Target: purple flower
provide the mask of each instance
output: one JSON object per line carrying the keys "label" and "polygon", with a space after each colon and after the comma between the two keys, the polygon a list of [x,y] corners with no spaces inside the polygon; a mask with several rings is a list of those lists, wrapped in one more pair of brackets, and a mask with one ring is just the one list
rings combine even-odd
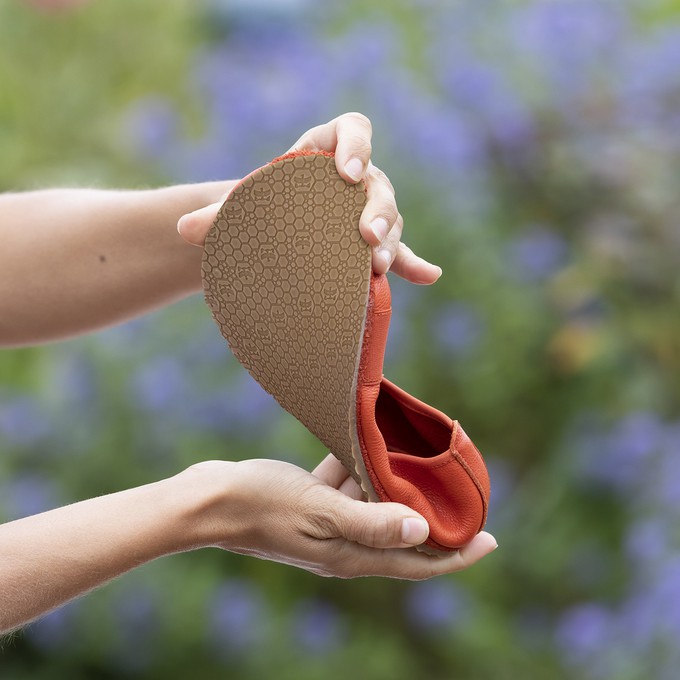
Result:
{"label": "purple flower", "polygon": [[453,302],[448,305],[438,312],[433,329],[434,335],[442,349],[453,354],[462,354],[474,348],[480,340],[485,329],[479,313],[475,308],[465,302]]}
{"label": "purple flower", "polygon": [[109,354],[121,359],[137,356],[141,348],[148,339],[149,331],[157,320],[150,316],[146,316],[131,320],[121,325],[112,327],[97,333],[93,340],[96,344]]}
{"label": "purple flower", "polygon": [[680,456],[678,456],[677,451],[665,451],[658,463],[658,471],[655,480],[652,480],[652,498],[649,500],[660,502],[661,506],[667,511],[673,510],[677,512],[680,508]]}
{"label": "purple flower", "polygon": [[661,630],[669,640],[677,640],[680,635],[680,557],[676,556],[662,564],[650,586],[650,595],[655,606],[657,622]]}
{"label": "purple flower", "polygon": [[638,494],[645,489],[642,485],[649,477],[649,471],[653,455],[661,448],[664,429],[655,413],[637,412],[623,418],[608,431],[584,433],[577,442],[583,475],[620,491],[635,490]]}
{"label": "purple flower", "polygon": [[[336,68],[329,76],[337,80],[338,86],[355,91],[359,88],[362,93],[371,95],[382,113],[396,105],[401,114],[407,107],[407,102],[400,99],[404,81],[397,80],[405,74],[399,66],[403,61],[403,53],[402,42],[393,24],[389,22],[368,20],[355,23],[350,29],[331,41],[323,42],[327,47],[331,64],[342,64],[342,68]],[[383,110],[381,103],[386,105]]]}
{"label": "purple flower", "polygon": [[[665,27],[650,36],[646,42],[632,45],[622,59],[620,69],[626,77],[615,78],[617,98],[616,115],[625,125],[650,130],[659,126],[664,127],[675,112],[673,101],[680,86],[680,75],[674,66],[680,58],[679,28],[674,25]],[[664,135],[666,141],[673,142],[671,137]]]}
{"label": "purple flower", "polygon": [[114,614],[119,625],[130,637],[147,636],[153,633],[158,624],[158,599],[156,594],[150,587],[133,586],[117,598],[114,607]]}
{"label": "purple flower", "polygon": [[70,353],[60,356],[50,380],[51,387],[55,390],[61,399],[65,397],[71,406],[75,405],[81,408],[92,406],[97,395],[97,378],[95,365],[89,356],[82,351]]}
{"label": "purple flower", "polygon": [[265,429],[274,421],[279,412],[276,401],[245,371],[241,371],[235,379],[223,389],[193,399],[185,405],[183,418],[186,423],[194,427],[203,428],[220,432],[250,432]]}
{"label": "purple flower", "polygon": [[626,640],[626,645],[633,654],[644,654],[653,644],[658,635],[658,611],[656,603],[650,594],[646,585],[649,581],[647,576],[646,582],[623,603],[618,613],[617,620],[621,638]]}
{"label": "purple flower", "polygon": [[650,465],[646,475],[647,492],[645,499],[647,505],[665,514],[671,513],[672,517],[680,511],[680,423],[675,422],[668,424],[659,425],[660,433],[657,439],[657,431],[653,432],[654,439],[653,446],[657,455],[654,465]]}
{"label": "purple flower", "polygon": [[82,605],[81,601],[75,600],[47,614],[31,624],[26,628],[25,635],[33,646],[43,651],[52,653],[65,648],[77,633],[76,630],[78,613]]}
{"label": "purple flower", "polygon": [[209,0],[208,4],[212,11],[222,14],[229,20],[249,19],[253,20],[274,19],[282,19],[292,15],[298,15],[309,8],[310,0]]}
{"label": "purple flower", "polygon": [[42,474],[25,472],[20,474],[9,480],[3,485],[0,506],[9,520],[30,516],[52,509],[60,505],[61,495],[59,488],[52,480]]}
{"label": "purple flower", "polygon": [[625,543],[626,553],[630,562],[639,570],[642,568],[657,564],[667,553],[669,546],[669,532],[667,524],[659,518],[648,518],[635,521],[629,528]]}
{"label": "purple flower", "polygon": [[173,104],[165,98],[154,96],[150,96],[136,101],[128,112],[125,130],[127,135],[138,152],[155,159],[164,157],[167,153],[170,145],[174,144],[179,132],[180,123],[178,114]]}
{"label": "purple flower", "polygon": [[488,64],[463,58],[448,65],[441,78],[446,94],[452,98],[454,105],[460,106],[471,113],[479,128],[478,135],[482,134],[482,129],[489,137],[490,141],[497,143],[511,154],[509,158],[519,155],[533,142],[534,132],[534,125],[532,113],[504,77],[502,72]]}
{"label": "purple flower", "polygon": [[160,413],[175,409],[188,398],[188,388],[184,369],[176,359],[168,356],[157,356],[142,366],[132,378],[132,389],[137,403],[145,410]]}
{"label": "purple flower", "polygon": [[404,141],[408,146],[400,152],[407,153],[417,160],[429,174],[442,175],[448,179],[451,186],[455,186],[455,182],[458,178],[484,169],[487,159],[487,153],[485,141],[476,125],[466,117],[454,109],[445,106],[421,92],[409,101],[409,113],[401,122],[402,133],[405,137]]}
{"label": "purple flower", "polygon": [[211,320],[202,326],[188,339],[183,352],[184,358],[192,367],[196,366],[209,368],[212,376],[215,371],[215,367],[221,365],[227,366],[232,364],[234,359],[226,341],[221,335],[216,325]]}
{"label": "purple flower", "polygon": [[663,432],[662,426],[656,414],[645,412],[636,412],[625,417],[610,431],[605,439],[601,458],[608,464],[609,472],[615,480],[630,484],[639,484],[645,473],[645,469],[652,454],[658,450]]}
{"label": "purple flower", "polygon": [[565,612],[561,617],[555,632],[556,645],[568,662],[572,663],[581,664],[600,654],[605,654],[616,635],[615,619],[612,612],[599,603],[591,602],[575,606]]}
{"label": "purple flower", "polygon": [[[651,568],[648,564],[640,563],[640,556],[636,556],[632,564],[639,571],[633,582],[633,589],[629,598],[623,603],[618,616],[619,635],[626,641],[626,649],[635,656],[652,653],[656,650],[666,648],[671,649],[675,647],[680,631],[680,558],[674,556],[667,559],[658,561]],[[668,662],[664,658],[661,663]]]}
{"label": "purple flower", "polygon": [[114,615],[119,638],[112,652],[114,663],[128,672],[139,672],[145,669],[153,662],[154,650],[154,639],[158,629],[160,621],[157,596],[149,587],[134,586],[117,598],[114,605]]}
{"label": "purple flower", "polygon": [[339,613],[335,606],[326,601],[316,599],[299,602],[293,613],[292,622],[293,635],[302,652],[317,655],[324,655],[336,650],[342,642],[343,632],[343,624]]}
{"label": "purple flower", "polygon": [[534,3],[512,18],[512,30],[517,47],[540,59],[537,63],[552,66],[554,75],[558,77],[557,84],[574,83],[576,75],[595,62],[611,55],[618,44],[626,23],[620,10],[613,3],[588,0],[556,0],[549,2]]}
{"label": "purple flower", "polygon": [[234,579],[220,586],[210,597],[208,605],[208,618],[210,627],[210,636],[216,648],[228,656],[232,653],[241,653],[260,645],[264,641],[266,630],[266,604],[262,594],[255,584],[247,580]]}
{"label": "purple flower", "polygon": [[567,245],[563,238],[557,234],[544,228],[536,227],[511,242],[508,251],[508,261],[515,276],[524,281],[531,282],[540,281],[549,277],[565,264],[567,257]]}
{"label": "purple flower", "polygon": [[427,632],[433,632],[450,629],[462,624],[470,615],[471,604],[469,595],[459,586],[446,578],[439,578],[412,584],[406,594],[405,605],[407,618],[410,624],[414,629]]}
{"label": "purple flower", "polygon": [[248,374],[243,372],[235,387],[231,391],[231,396],[229,404],[229,416],[232,424],[241,426],[248,429],[262,427],[278,413],[278,406],[274,398],[270,395]]}
{"label": "purple flower", "polygon": [[[224,174],[241,175],[268,161],[277,149],[283,151],[290,146],[291,129],[302,131],[331,115],[335,89],[334,79],[336,71],[329,62],[328,53],[310,33],[294,26],[276,26],[264,36],[260,32],[266,28],[260,24],[235,32],[226,43],[200,55],[196,62],[193,80],[198,90],[197,95],[206,102],[208,119],[204,138],[197,142],[179,141],[179,145],[186,144],[182,155],[189,160],[194,173],[201,172],[200,180],[209,169],[212,178]],[[222,166],[230,160],[237,165]]]}
{"label": "purple flower", "polygon": [[40,403],[31,397],[22,395],[17,396],[4,394],[0,396],[0,441],[4,440],[7,444],[15,446],[30,446],[38,443],[48,437],[52,430],[52,425],[46,412]]}
{"label": "purple flower", "polygon": [[516,512],[516,504],[512,502],[515,497],[516,479],[516,472],[511,462],[507,459],[495,456],[485,452],[484,456],[491,482],[491,491],[488,514],[490,530],[512,526]]}

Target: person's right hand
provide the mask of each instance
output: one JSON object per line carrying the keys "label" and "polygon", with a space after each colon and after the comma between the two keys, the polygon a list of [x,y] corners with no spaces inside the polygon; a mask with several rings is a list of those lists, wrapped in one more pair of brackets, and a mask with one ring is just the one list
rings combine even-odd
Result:
{"label": "person's right hand", "polygon": [[[386,175],[371,162],[372,125],[367,117],[357,112],[349,112],[339,116],[327,123],[314,127],[303,134],[287,152],[334,152],[337,170],[341,177],[351,184],[365,181],[367,199],[358,228],[364,239],[373,249],[373,269],[378,274],[384,274],[389,270],[415,284],[433,284],[442,274],[441,268],[418,256],[402,242],[403,219],[397,208],[394,188]],[[178,230],[185,242],[203,248],[206,236],[222,204],[238,182],[234,182],[219,202],[208,205],[185,215],[179,220]]]}
{"label": "person's right hand", "polygon": [[412,580],[420,580],[465,569],[497,548],[495,538],[483,531],[463,548],[445,557],[431,556],[411,549],[427,540],[428,527],[424,518],[408,507],[395,503],[369,503],[362,501],[363,493],[341,464],[330,454],[311,474],[289,463],[265,459],[237,462],[209,461],[192,466],[182,474],[204,475],[207,483],[217,490],[213,501],[207,504],[205,518],[210,535],[209,544],[234,552],[297,566],[318,575],[345,578],[364,576],[381,576]]}

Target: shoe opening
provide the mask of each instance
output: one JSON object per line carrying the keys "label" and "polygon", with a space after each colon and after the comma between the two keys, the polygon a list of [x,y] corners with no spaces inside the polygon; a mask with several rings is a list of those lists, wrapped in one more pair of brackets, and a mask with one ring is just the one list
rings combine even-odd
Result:
{"label": "shoe opening", "polygon": [[388,451],[427,458],[436,456],[449,449],[452,433],[451,428],[434,417],[420,412],[407,405],[381,387],[376,404],[375,411],[376,422],[384,439]]}

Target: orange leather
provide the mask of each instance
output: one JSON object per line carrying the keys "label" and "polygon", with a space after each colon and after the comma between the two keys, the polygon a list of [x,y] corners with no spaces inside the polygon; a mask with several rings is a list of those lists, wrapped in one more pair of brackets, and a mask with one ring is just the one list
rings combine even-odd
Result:
{"label": "orange leather", "polygon": [[456,421],[403,391],[384,377],[382,371],[391,313],[391,296],[387,277],[373,274],[357,384],[357,433],[365,465],[376,492],[382,501],[400,502],[419,512],[430,524],[430,533],[426,545],[438,551],[452,551],[465,545],[482,529],[486,520],[490,487],[488,473],[481,454]]}

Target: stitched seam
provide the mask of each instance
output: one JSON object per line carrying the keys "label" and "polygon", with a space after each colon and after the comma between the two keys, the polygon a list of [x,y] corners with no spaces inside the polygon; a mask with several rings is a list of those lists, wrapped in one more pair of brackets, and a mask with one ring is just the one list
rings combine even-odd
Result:
{"label": "stitched seam", "polygon": [[[431,418],[432,418],[432,414],[427,408],[423,408],[409,404],[406,404],[405,407],[412,412]],[[449,419],[449,422],[458,422],[456,421],[452,421],[446,414],[442,414]],[[434,409],[440,413],[442,412],[437,409]],[[391,390],[386,390],[391,393]]]}
{"label": "stitched seam", "polygon": [[281,161],[299,157],[320,155],[328,157],[333,157],[336,155],[332,152],[320,151],[300,150],[296,150],[277,157],[270,161],[271,164]]}
{"label": "stitched seam", "polygon": [[479,529],[480,531],[486,522],[488,503],[484,491],[478,479],[469,466],[458,451],[452,451],[452,456],[456,459],[466,472],[477,488],[482,500],[483,508],[483,517]]}
{"label": "stitched seam", "polygon": [[[452,459],[448,458],[441,462],[431,466],[428,466],[428,469],[433,470],[439,469],[446,466],[450,464],[451,460]],[[399,459],[398,462],[401,466],[402,464],[414,467],[418,467],[417,463],[407,460]]]}
{"label": "stitched seam", "polygon": [[[374,487],[379,496],[391,500],[389,495],[386,492],[379,478],[374,469],[369,455],[364,455],[364,453],[367,449],[363,433],[363,427],[360,421],[360,416],[357,420],[357,424],[358,436],[362,457],[370,479]],[[362,397],[360,391],[357,395],[357,406],[359,415],[361,415],[361,411]]]}
{"label": "stitched seam", "polygon": [[380,480],[374,468],[368,452],[363,432],[362,415],[363,391],[361,387],[368,383],[363,383],[363,378],[368,357],[367,352],[371,337],[373,318],[373,311],[375,303],[374,292],[371,278],[371,284],[369,288],[369,298],[367,307],[366,322],[362,342],[361,355],[359,367],[358,385],[357,394],[357,432],[363,461],[374,489],[380,498],[391,500]]}

